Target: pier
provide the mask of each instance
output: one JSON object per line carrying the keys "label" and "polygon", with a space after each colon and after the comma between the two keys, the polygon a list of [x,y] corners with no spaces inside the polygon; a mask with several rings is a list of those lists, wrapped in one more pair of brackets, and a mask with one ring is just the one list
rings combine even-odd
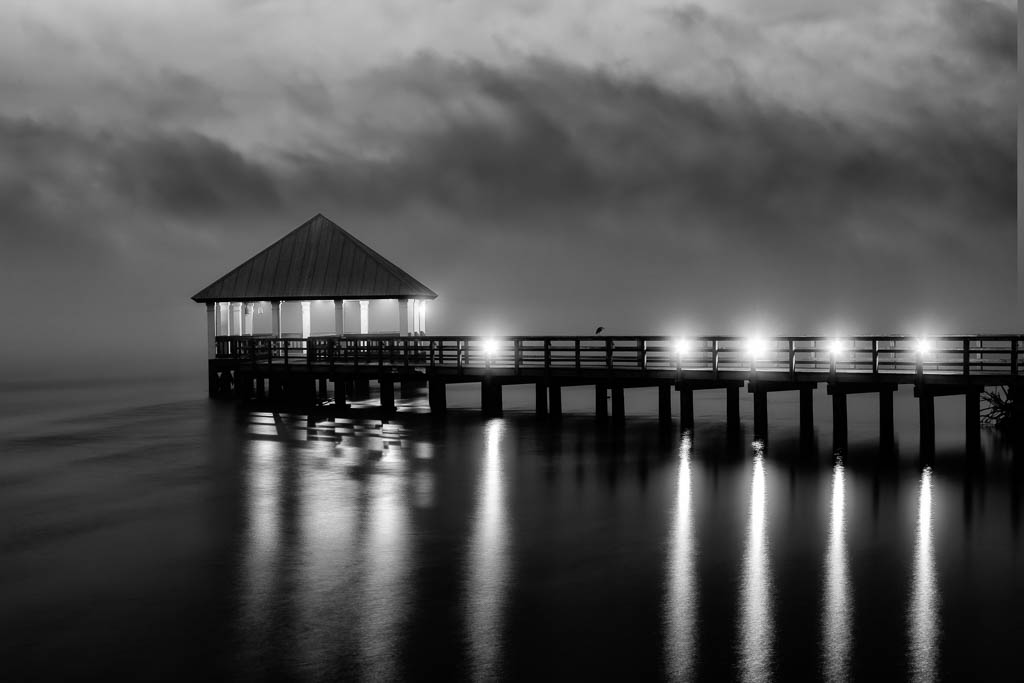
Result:
{"label": "pier", "polygon": [[379,386],[380,408],[386,413],[395,410],[395,385],[407,389],[426,384],[430,413],[441,417],[446,411],[446,386],[459,383],[479,383],[481,413],[490,416],[501,415],[503,386],[533,384],[538,416],[560,417],[562,387],[589,386],[595,390],[594,417],[621,429],[627,417],[626,390],[643,387],[658,388],[659,421],[667,427],[674,422],[672,393],[677,394],[679,428],[685,431],[694,427],[693,397],[696,391],[725,390],[724,412],[729,430],[740,430],[739,394],[743,390],[753,394],[755,439],[768,439],[768,395],[783,391],[799,392],[801,434],[808,437],[813,431],[812,391],[824,384],[831,399],[834,449],[847,447],[847,405],[850,395],[877,394],[880,446],[894,444],[893,393],[901,386],[912,386],[919,405],[922,454],[934,450],[935,397],[964,396],[968,452],[980,450],[980,399],[986,387],[1005,386],[1013,395],[1019,388],[1021,335],[856,336],[840,339],[812,336],[753,338],[730,336],[679,338],[660,336],[521,336],[492,338],[463,336],[327,335],[299,339],[265,336],[217,336],[215,356],[209,360],[209,387],[211,398],[278,400],[311,406],[331,400],[342,411],[350,400],[368,398],[371,381]]}

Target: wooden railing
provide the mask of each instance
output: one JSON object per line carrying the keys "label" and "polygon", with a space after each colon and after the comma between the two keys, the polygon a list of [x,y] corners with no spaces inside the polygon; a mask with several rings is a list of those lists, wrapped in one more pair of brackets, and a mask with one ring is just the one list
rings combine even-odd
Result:
{"label": "wooden railing", "polygon": [[254,336],[216,338],[217,357],[273,364],[281,363],[467,369],[489,368],[522,371],[541,369],[578,370],[711,371],[755,370],[796,376],[801,373],[899,373],[1018,376],[1023,335],[945,335],[922,339],[910,336],[855,336],[840,340],[814,336],[772,337],[756,340],[735,336],[698,337],[686,339],[662,336],[610,337],[523,336],[490,338],[463,336],[400,337],[392,336],[323,336],[304,339]]}

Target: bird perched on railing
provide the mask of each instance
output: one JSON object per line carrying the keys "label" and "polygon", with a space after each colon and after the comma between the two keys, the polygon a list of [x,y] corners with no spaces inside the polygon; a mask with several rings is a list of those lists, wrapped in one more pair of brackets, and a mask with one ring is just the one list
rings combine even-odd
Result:
{"label": "bird perched on railing", "polygon": [[598,326],[595,331],[594,334],[595,336],[600,334],[604,329],[604,327],[602,326]]}

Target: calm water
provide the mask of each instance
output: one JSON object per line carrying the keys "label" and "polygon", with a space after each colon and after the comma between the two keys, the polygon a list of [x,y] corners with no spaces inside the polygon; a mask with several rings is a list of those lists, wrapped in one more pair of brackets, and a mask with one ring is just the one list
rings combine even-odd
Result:
{"label": "calm water", "polygon": [[[448,420],[435,424],[425,414],[425,398],[403,401],[403,415],[388,425],[366,418],[311,424],[301,415],[244,412],[203,399],[203,382],[163,381],[63,387],[0,387],[0,643],[6,680],[106,675],[167,679],[204,674],[250,679],[477,679],[922,680],[1008,680],[1018,670],[1024,634],[1024,541],[1021,537],[1021,469],[1004,443],[987,433],[985,465],[968,471],[962,461],[962,398],[939,399],[938,456],[929,468],[917,462],[916,406],[908,391],[897,394],[898,461],[886,461],[875,454],[876,406],[873,397],[850,397],[850,452],[833,456],[828,397],[817,396],[819,454],[799,455],[796,396],[771,395],[769,445],[725,438],[723,394],[698,392],[695,434],[659,433],[654,392],[627,391],[628,427],[618,438],[593,422],[590,391],[565,389],[566,418],[554,429],[530,416],[532,389],[506,389],[506,418],[485,421],[474,412],[479,398],[472,386],[450,389]],[[752,409],[741,406],[748,434]]]}

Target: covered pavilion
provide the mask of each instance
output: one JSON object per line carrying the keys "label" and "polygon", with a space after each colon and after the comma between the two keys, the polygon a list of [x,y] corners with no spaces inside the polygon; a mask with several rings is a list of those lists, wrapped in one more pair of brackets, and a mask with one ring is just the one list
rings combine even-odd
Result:
{"label": "covered pavilion", "polygon": [[[269,335],[275,337],[308,337],[318,334],[348,335],[357,334],[424,334],[426,330],[426,303],[436,298],[437,294],[323,215],[317,215],[194,295],[192,300],[206,304],[209,356],[215,357],[217,336]],[[358,314],[358,326],[348,323],[346,317]],[[371,301],[375,306],[371,320]]]}

